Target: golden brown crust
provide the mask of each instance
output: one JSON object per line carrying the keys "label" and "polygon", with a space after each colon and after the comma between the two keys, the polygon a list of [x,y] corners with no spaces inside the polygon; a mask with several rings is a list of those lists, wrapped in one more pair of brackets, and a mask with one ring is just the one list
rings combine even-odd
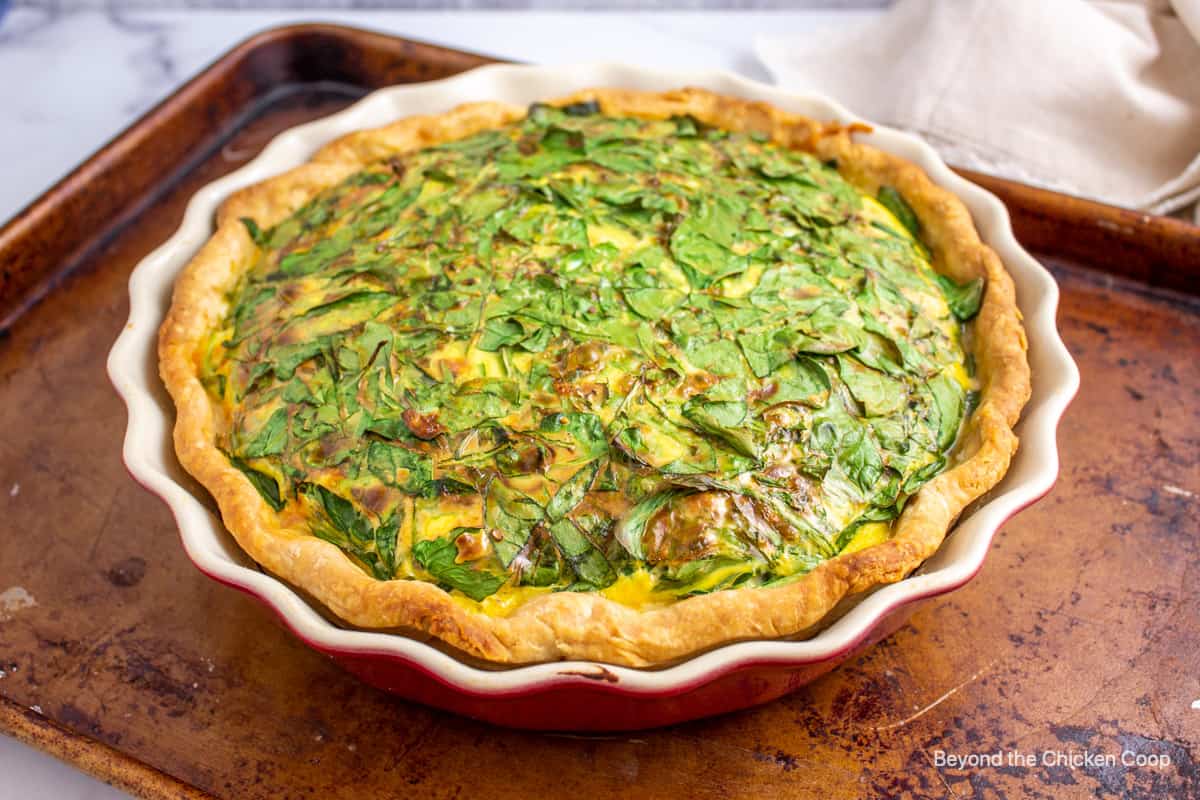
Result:
{"label": "golden brown crust", "polygon": [[506,618],[468,610],[435,585],[419,581],[372,579],[335,546],[312,536],[267,506],[247,479],[225,459],[214,443],[224,413],[209,399],[197,375],[197,348],[226,312],[226,294],[257,251],[238,218],[248,215],[267,227],[286,218],[318,192],[341,181],[372,161],[476,133],[521,118],[523,109],[495,103],[469,104],[437,116],[409,117],[382,128],[354,133],[323,147],[308,164],[232,195],[217,212],[217,231],[181,273],[159,341],[160,373],[178,409],[174,438],[179,460],[215,496],[226,524],[241,546],[266,569],[309,592],[341,619],[360,627],[401,629],[437,638],[467,654],[500,663],[524,663],[562,659],[587,659],[634,666],[660,665],[730,641],[795,636],[812,628],[845,596],[905,577],[936,550],[962,509],[1001,480],[1018,445],[1013,428],[1031,391],[1025,339],[1012,281],[995,253],[980,241],[966,208],[954,195],[936,185],[913,163],[853,141],[851,129],[782,112],[770,106],[693,89],[656,93],[594,88],[554,102],[598,101],[604,112],[661,118],[684,113],[722,129],[763,131],[780,143],[837,159],[842,175],[872,194],[883,184],[897,188],[918,214],[937,269],[960,282],[984,275],[988,287],[970,341],[981,385],[980,404],[967,423],[952,456],[952,467],[925,485],[907,505],[888,541],[823,563],[802,579],[782,587],[735,589],[692,597],[667,606],[636,610],[595,594],[560,592],[531,599]]}

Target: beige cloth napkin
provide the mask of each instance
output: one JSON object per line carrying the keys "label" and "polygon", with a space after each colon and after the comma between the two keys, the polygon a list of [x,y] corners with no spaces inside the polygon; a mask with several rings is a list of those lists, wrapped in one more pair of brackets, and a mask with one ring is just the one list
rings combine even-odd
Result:
{"label": "beige cloth napkin", "polygon": [[793,38],[764,37],[756,42],[757,53],[782,86],[827,93],[864,117],[920,133],[953,164],[1119,205],[1159,213],[1173,212],[1200,199],[1200,0],[1106,0],[901,0],[880,18],[844,30]]}

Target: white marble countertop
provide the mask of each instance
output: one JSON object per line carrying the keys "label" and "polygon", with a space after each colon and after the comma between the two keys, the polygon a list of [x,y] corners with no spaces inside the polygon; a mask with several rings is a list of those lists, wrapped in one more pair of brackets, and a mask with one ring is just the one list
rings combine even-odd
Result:
{"label": "white marble countertop", "polygon": [[[564,12],[268,11],[58,11],[19,7],[0,19],[0,135],[0,152],[5,155],[0,190],[0,221],[9,218],[197,71],[250,34],[281,24],[306,21],[327,21],[359,26],[498,56],[542,63],[599,60],[682,67],[724,67],[761,80],[767,78],[751,47],[755,35],[810,31],[855,24],[880,12],[871,9],[836,10],[619,13],[615,12]],[[4,736],[0,740],[0,800],[47,797],[62,800],[105,800],[128,796]]]}
{"label": "white marble countertop", "polygon": [[62,13],[18,6],[0,20],[0,76],[20,76],[20,80],[0,79],[0,153],[7,153],[0,189],[0,220],[7,219],[184,81],[247,36],[267,28],[290,22],[327,21],[360,26],[498,56],[542,63],[599,60],[682,67],[725,67],[762,80],[768,77],[751,52],[754,36],[842,26],[880,13],[873,10],[619,13],[609,12],[364,12],[317,10],[295,11],[123,11]]}

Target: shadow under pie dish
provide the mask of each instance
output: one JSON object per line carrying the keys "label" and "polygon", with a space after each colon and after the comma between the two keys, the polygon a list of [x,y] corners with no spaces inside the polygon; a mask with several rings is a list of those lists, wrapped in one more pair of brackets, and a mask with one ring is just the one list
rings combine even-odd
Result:
{"label": "shadow under pie dish", "polygon": [[304,166],[232,195],[220,208],[217,231],[184,270],[160,338],[160,369],[178,410],[174,445],[182,463],[215,497],[227,526],[250,556],[357,627],[419,630],[467,654],[501,664],[579,658],[635,666],[665,664],[731,641],[795,636],[813,628],[845,596],[901,579],[936,550],[959,512],[1003,477],[1017,444],[1012,429],[1030,392],[1024,340],[1011,280],[997,256],[980,241],[965,207],[912,163],[854,141],[855,129],[704,91],[591,90],[527,108],[484,102],[352,134],[325,146]]}

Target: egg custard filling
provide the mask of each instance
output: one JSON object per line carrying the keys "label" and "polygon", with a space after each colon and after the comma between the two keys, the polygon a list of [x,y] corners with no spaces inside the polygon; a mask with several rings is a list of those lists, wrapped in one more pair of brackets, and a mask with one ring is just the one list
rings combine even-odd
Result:
{"label": "egg custard filling", "polygon": [[606,114],[587,102],[558,108],[535,104],[523,120],[370,164],[270,228],[242,218],[259,251],[228,297],[228,313],[199,350],[197,371],[212,402],[225,412],[216,445],[290,528],[332,543],[374,579],[432,581],[472,609],[503,617],[533,597],[554,592],[595,592],[624,605],[643,607],[728,588],[773,586],[793,581],[828,559],[886,541],[907,499],[942,470],[975,398],[973,366],[963,346],[964,324],[979,310],[984,280],[959,284],[934,272],[913,210],[889,187],[869,197],[812,154],[773,144],[762,136],[704,126],[688,115],[659,120]]}

